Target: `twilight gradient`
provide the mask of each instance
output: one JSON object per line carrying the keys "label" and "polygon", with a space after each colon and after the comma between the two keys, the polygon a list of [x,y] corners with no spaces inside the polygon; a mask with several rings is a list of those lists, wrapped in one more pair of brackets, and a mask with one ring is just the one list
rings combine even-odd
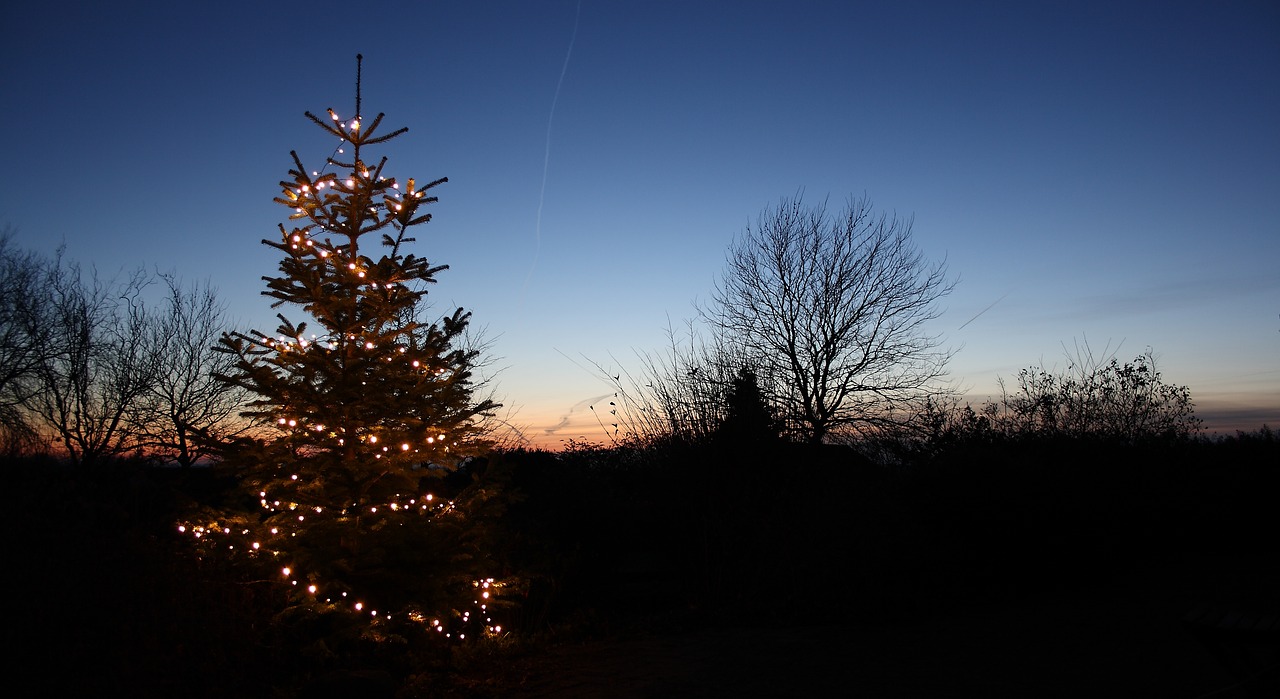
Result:
{"label": "twilight gradient", "polygon": [[604,439],[590,406],[612,390],[590,367],[636,371],[638,352],[658,352],[711,289],[729,243],[766,206],[801,191],[810,202],[866,195],[882,210],[913,217],[917,243],[962,279],[935,328],[956,349],[952,378],[978,403],[1025,365],[1062,363],[1063,350],[1083,341],[1127,359],[1151,346],[1168,381],[1188,385],[1208,426],[1222,431],[1280,425],[1280,7],[1273,2],[950,2],[576,1],[441,3],[88,3],[71,12],[57,3],[22,3],[8,9],[0,62],[7,121],[8,180],[0,195],[0,222],[18,228],[18,244],[51,253],[58,245],[107,274],[142,264],[213,282],[242,324],[274,330],[274,311],[259,293],[277,261],[259,239],[272,236],[287,212],[271,201],[296,149],[306,163],[320,163],[334,146],[301,112],[354,113],[355,53],[364,54],[363,111],[411,129],[386,150],[391,176],[449,179],[416,251],[450,267],[433,292],[441,313],[465,305],[493,339],[499,393],[532,443],[553,447],[570,438]]}

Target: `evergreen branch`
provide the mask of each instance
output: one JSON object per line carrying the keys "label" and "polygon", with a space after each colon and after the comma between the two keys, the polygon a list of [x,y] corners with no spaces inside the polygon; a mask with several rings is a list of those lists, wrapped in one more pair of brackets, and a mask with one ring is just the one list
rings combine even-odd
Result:
{"label": "evergreen branch", "polygon": [[372,145],[385,142],[402,134],[408,131],[408,127],[401,127],[401,128],[382,136],[366,139],[362,139],[361,143],[367,145]]}

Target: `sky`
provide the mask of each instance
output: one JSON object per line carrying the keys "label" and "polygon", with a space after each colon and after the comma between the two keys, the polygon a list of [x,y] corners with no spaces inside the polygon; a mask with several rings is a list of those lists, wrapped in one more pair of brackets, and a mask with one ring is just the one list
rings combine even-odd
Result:
{"label": "sky", "polygon": [[491,342],[493,382],[507,418],[533,445],[555,449],[567,440],[606,441],[592,407],[614,391],[598,370],[636,373],[709,297],[733,239],[784,196],[838,205],[865,196],[878,211],[913,220],[913,239],[930,261],[944,260],[958,284],[930,329],[955,351],[948,378],[978,404],[1027,366],[1060,367],[1078,344],[1127,360],[1151,348],[1167,382],[1188,386],[1207,427],[1227,431],[1280,425],[1280,9],[1274,2],[1109,2],[601,1],[306,3],[89,2],[71,12],[58,3],[20,3],[7,9],[0,59],[0,93],[10,115],[0,224],[14,227],[18,246],[92,263],[104,275],[143,266],[215,286],[239,326],[275,330],[262,276],[276,273],[277,255],[259,241],[273,236],[289,212],[273,201],[297,151],[307,166],[321,164],[335,146],[302,112],[354,114],[355,54],[363,54],[362,111],[410,132],[387,145],[388,173],[402,180],[449,177],[413,252],[449,267],[431,293],[440,314],[464,305]]}

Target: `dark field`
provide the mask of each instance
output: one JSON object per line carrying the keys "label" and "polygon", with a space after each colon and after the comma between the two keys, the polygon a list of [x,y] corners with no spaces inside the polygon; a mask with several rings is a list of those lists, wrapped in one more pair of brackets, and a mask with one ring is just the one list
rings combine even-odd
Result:
{"label": "dark field", "polygon": [[[1227,565],[1242,573],[1241,561],[1191,555],[1124,573],[1100,573],[1098,582],[1068,590],[1024,594],[924,613],[908,610],[903,619],[811,627],[754,627],[659,631],[617,640],[567,644],[521,659],[489,681],[477,677],[477,687],[491,688],[495,696],[546,697],[571,696],[661,697],[666,696],[857,696],[882,697],[972,696],[1047,697],[1118,696],[1196,697],[1236,684],[1238,677],[1223,668],[1180,620],[1198,602],[1205,572]],[[1274,677],[1249,683],[1251,690],[1214,696],[1267,696],[1278,688]],[[1257,580],[1280,581],[1273,562],[1270,570],[1249,573]],[[1258,658],[1276,658],[1276,652],[1259,647]]]}
{"label": "dark field", "polygon": [[[955,445],[881,466],[838,448],[579,450],[559,456],[539,452],[502,454],[454,480],[497,483],[519,495],[503,515],[505,565],[530,583],[513,605],[506,639],[448,647],[389,642],[334,650],[319,660],[303,638],[270,622],[284,600],[278,593],[194,559],[170,531],[178,509],[225,487],[207,472],[160,471],[125,465],[94,473],[70,472],[50,464],[13,463],[10,578],[17,582],[9,644],[33,679],[31,697],[119,691],[132,696],[630,696],[1275,696],[1280,583],[1277,443],[1265,436],[1146,449],[1073,443]],[[1222,613],[1188,624],[1188,614],[1203,609]],[[1244,624],[1248,632],[1214,630]]]}

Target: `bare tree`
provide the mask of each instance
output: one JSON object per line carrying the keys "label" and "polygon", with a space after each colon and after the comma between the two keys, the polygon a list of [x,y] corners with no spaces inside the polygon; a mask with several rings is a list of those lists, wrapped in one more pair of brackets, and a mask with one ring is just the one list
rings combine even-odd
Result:
{"label": "bare tree", "polygon": [[155,381],[162,349],[141,297],[148,280],[143,272],[135,272],[122,281],[103,282],[92,272],[85,278],[77,264],[63,262],[61,253],[42,270],[35,321],[46,345],[36,370],[36,386],[27,404],[38,427],[58,441],[74,465],[88,466],[138,447],[133,414]]}
{"label": "bare tree", "polygon": [[214,378],[215,374],[227,374],[235,364],[234,356],[215,350],[218,339],[226,329],[225,307],[219,300],[215,289],[206,283],[185,288],[172,276],[160,275],[167,287],[166,300],[160,312],[152,316],[150,334],[156,346],[158,365],[154,381],[140,398],[140,407],[131,416],[140,446],[151,456],[175,461],[186,468],[210,454],[214,444],[239,436],[249,428],[249,422],[238,415],[247,401],[243,390]]}
{"label": "bare tree", "polygon": [[11,454],[23,451],[35,442],[36,433],[28,418],[25,408],[37,389],[37,372],[48,346],[36,304],[40,278],[46,265],[45,259],[33,253],[17,249],[12,243],[13,229],[7,226],[0,233],[0,453]]}
{"label": "bare tree", "polygon": [[825,205],[806,206],[798,196],[764,212],[729,251],[726,269],[702,315],[726,344],[742,347],[765,395],[779,409],[789,431],[806,441],[821,442],[836,429],[861,429],[892,424],[905,407],[936,391],[950,356],[926,330],[926,323],[940,315],[936,302],[954,289],[943,263],[929,266],[911,239],[912,221],[874,214],[865,199],[851,199],[839,216],[829,214]]}
{"label": "bare tree", "polygon": [[94,272],[84,273],[77,264],[65,262],[61,251],[52,259],[12,247],[9,228],[0,233],[0,450],[12,454],[52,440],[75,464],[88,464],[133,450],[188,466],[207,454],[212,441],[235,437],[247,424],[237,415],[243,404],[241,392],[212,378],[214,372],[229,370],[232,358],[213,350],[224,326],[223,308],[209,285],[182,288],[174,279],[160,274],[169,291],[159,313],[144,306],[143,294],[157,279],[139,270],[120,279],[103,282]]}

